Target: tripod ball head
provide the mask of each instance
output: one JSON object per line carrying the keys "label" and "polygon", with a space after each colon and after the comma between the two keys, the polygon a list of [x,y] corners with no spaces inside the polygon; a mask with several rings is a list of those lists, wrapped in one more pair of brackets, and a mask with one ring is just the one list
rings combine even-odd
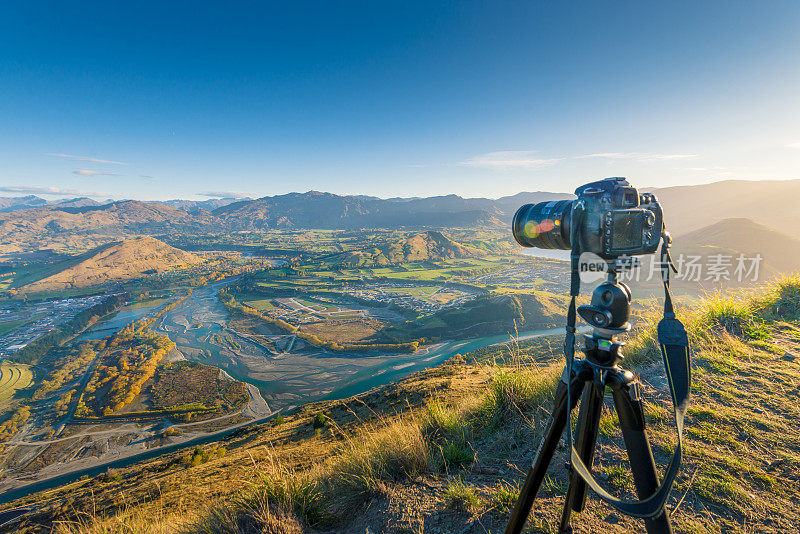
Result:
{"label": "tripod ball head", "polygon": [[631,292],[626,284],[615,281],[606,281],[598,286],[593,292],[590,305],[583,305],[578,308],[578,313],[588,324],[597,329],[623,332],[630,329],[629,316],[629,305],[631,301]]}

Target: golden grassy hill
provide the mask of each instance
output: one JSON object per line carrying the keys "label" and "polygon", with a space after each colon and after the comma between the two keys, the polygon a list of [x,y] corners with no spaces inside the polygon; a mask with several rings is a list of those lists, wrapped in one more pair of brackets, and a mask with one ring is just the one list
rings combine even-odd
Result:
{"label": "golden grassy hill", "polygon": [[142,236],[102,246],[85,254],[86,258],[78,263],[47,277],[24,286],[21,290],[27,292],[62,290],[97,285],[114,281],[133,279],[149,273],[166,271],[179,267],[196,264],[202,261],[198,256],[173,247],[149,236]]}
{"label": "golden grassy hill", "polygon": [[[295,413],[267,423],[243,428],[218,442],[183,450],[3,505],[3,510],[30,503],[30,512],[4,527],[17,532],[257,533],[296,534],[304,532],[466,534],[501,532],[541,438],[563,361],[543,343],[501,346],[494,352],[461,358],[417,374],[400,383],[345,400],[307,405]],[[713,298],[682,312],[694,346],[692,399],[686,422],[686,450],[683,467],[668,503],[676,533],[794,533],[800,520],[800,434],[795,430],[800,411],[800,278],[786,279],[740,299]],[[662,471],[676,442],[668,391],[652,327],[630,337],[624,365],[640,374],[645,388],[647,421],[655,457]],[[606,410],[601,420],[595,471],[612,492],[631,499],[634,492],[617,420]],[[566,490],[565,447],[560,448],[532,513],[531,532],[554,533]],[[630,533],[644,531],[640,521],[620,516],[590,495],[585,512],[576,515],[573,524],[578,532]]]}

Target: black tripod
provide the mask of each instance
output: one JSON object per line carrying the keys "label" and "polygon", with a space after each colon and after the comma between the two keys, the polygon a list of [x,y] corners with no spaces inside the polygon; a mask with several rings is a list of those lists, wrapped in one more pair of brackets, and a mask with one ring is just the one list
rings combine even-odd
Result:
{"label": "black tripod", "polygon": [[[557,388],[554,407],[547,428],[504,534],[518,534],[522,531],[542,482],[569,420],[569,415],[580,400],[575,449],[587,468],[591,470],[606,387],[611,389],[616,411],[618,415],[638,497],[643,500],[653,496],[659,487],[656,469],[650,445],[646,436],[641,384],[630,371],[623,370],[618,364],[623,358],[620,349],[625,344],[614,340],[617,334],[630,330],[629,316],[630,290],[625,284],[619,282],[612,264],[607,281],[599,285],[592,294],[591,305],[578,307],[578,312],[585,321],[593,327],[592,336],[585,336],[584,359],[576,359],[567,365]],[[559,530],[561,534],[571,533],[570,516],[572,511],[581,512],[584,508],[587,489],[586,483],[571,465],[570,479]],[[668,534],[672,532],[666,510],[662,508],[656,516],[645,520],[645,528],[649,534]]]}

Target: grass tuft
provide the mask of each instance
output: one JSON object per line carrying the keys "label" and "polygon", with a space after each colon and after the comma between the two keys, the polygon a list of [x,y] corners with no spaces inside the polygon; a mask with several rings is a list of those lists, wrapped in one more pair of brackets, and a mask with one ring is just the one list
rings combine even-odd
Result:
{"label": "grass tuft", "polygon": [[386,423],[380,427],[347,439],[331,466],[330,474],[331,482],[351,494],[363,498],[383,493],[385,488],[383,481],[397,481],[415,477],[428,471],[434,463],[434,453],[418,419],[410,417]]}
{"label": "grass tuft", "polygon": [[292,513],[270,502],[263,493],[246,498],[237,498],[230,501],[218,503],[199,516],[195,521],[181,530],[186,534],[238,534],[251,533],[278,534],[302,534],[303,530],[301,523]]}
{"label": "grass tuft", "polygon": [[444,491],[444,499],[447,507],[462,511],[469,513],[473,513],[480,509],[481,505],[481,501],[474,486],[466,484],[460,479],[449,482]]}
{"label": "grass tuft", "polygon": [[268,503],[293,514],[312,525],[319,524],[327,518],[324,511],[325,497],[316,479],[308,473],[298,474],[293,470],[271,460],[266,470],[258,471],[258,481],[251,484],[252,493],[247,502],[260,510],[264,509],[261,503]]}
{"label": "grass tuft", "polygon": [[491,429],[498,428],[511,414],[527,412],[551,399],[561,375],[561,370],[560,366],[532,369],[524,367],[503,367],[495,366],[491,381],[484,397],[480,412],[487,425]]}
{"label": "grass tuft", "polygon": [[500,481],[490,494],[489,505],[498,511],[503,512],[510,510],[515,504],[519,496],[520,490],[519,482],[513,483],[504,481]]}
{"label": "grass tuft", "polygon": [[473,462],[474,460],[474,453],[469,449],[459,444],[451,442],[440,448],[440,452],[442,459],[442,467],[448,470],[450,469],[463,467]]}

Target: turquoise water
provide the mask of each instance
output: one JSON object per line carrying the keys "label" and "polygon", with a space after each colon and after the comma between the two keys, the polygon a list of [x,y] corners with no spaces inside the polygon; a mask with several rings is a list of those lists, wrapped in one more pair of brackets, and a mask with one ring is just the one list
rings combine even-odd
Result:
{"label": "turquoise water", "polygon": [[[441,364],[457,354],[465,354],[472,351],[489,346],[508,342],[511,337],[507,334],[502,334],[442,343],[433,346],[428,353],[420,356],[415,353],[367,368],[353,376],[350,380],[322,398],[328,400],[346,398],[383,385],[399,381],[418,371]],[[517,335],[519,340],[551,335],[556,335],[564,332],[563,327],[521,332]]]}
{"label": "turquoise water", "polygon": [[132,309],[126,307],[112,314],[108,317],[100,321],[87,330],[76,339],[76,341],[93,340],[101,339],[115,334],[129,324],[142,318],[163,305],[163,302],[147,306],[143,306]]}

